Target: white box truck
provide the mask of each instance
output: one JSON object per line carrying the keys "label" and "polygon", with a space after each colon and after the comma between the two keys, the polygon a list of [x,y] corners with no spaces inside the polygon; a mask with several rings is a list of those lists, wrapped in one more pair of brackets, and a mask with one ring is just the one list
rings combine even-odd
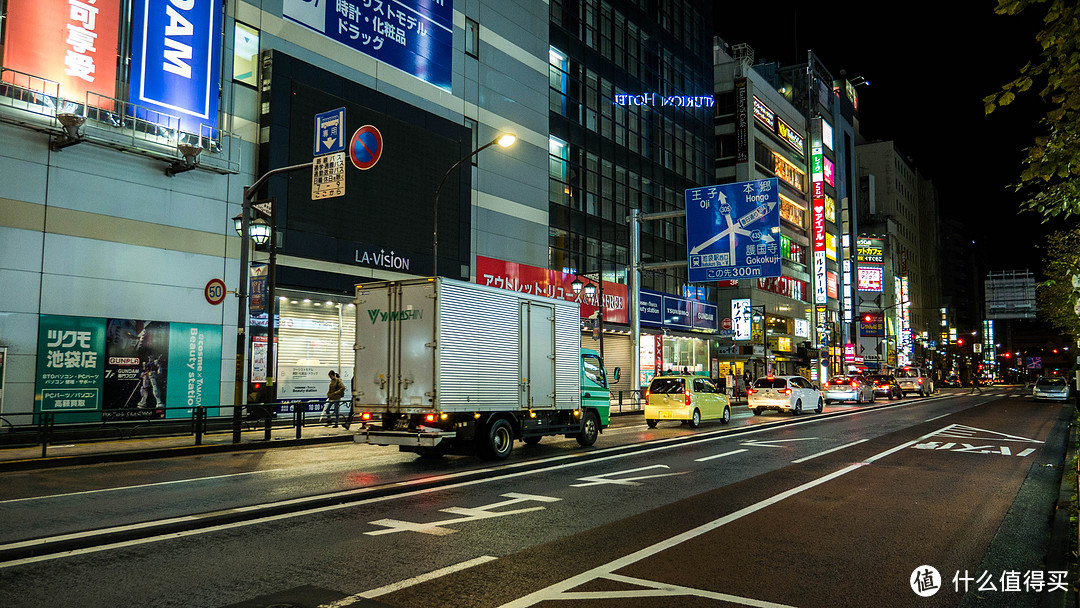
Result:
{"label": "white box truck", "polygon": [[359,443],[399,446],[400,450],[428,455],[475,454],[494,461],[509,456],[515,439],[536,444],[544,435],[563,435],[589,447],[609,422],[608,383],[600,355],[580,346],[579,304],[442,278],[371,283],[357,286],[355,304],[357,313],[352,410],[366,425],[353,439]]}

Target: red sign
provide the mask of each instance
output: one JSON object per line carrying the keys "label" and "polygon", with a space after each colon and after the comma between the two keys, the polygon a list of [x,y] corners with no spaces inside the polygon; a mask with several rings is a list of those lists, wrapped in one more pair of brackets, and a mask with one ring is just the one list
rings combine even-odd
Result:
{"label": "red sign", "polygon": [[380,131],[374,125],[364,125],[353,134],[348,148],[350,159],[355,167],[362,170],[369,170],[380,160],[383,149],[383,139]]}
{"label": "red sign", "polygon": [[[110,98],[116,97],[116,72],[120,0],[98,0],[91,2],[68,0],[8,0],[3,63],[5,68],[58,83],[58,91],[42,90],[47,94],[55,93],[66,99],[83,103],[87,102],[87,92]],[[39,85],[18,74],[7,73],[5,81],[39,90]],[[111,109],[111,105],[91,96],[90,105]]]}
{"label": "red sign", "polygon": [[226,287],[224,283],[221,279],[214,278],[207,283],[204,289],[204,296],[208,303],[212,305],[218,305],[224,300],[226,292]]}
{"label": "red sign", "polygon": [[[547,269],[490,258],[477,255],[476,283],[491,286],[519,292],[579,302],[581,318],[591,317],[599,308],[599,289],[591,298],[585,295],[584,290],[579,294],[575,294],[572,287],[575,275]],[[604,308],[604,321],[625,324],[629,322],[628,307],[628,290],[626,285],[604,281],[603,286]],[[581,277],[583,284],[595,280]]]}
{"label": "red sign", "polygon": [[724,330],[732,330],[733,320],[729,317],[725,318],[721,321],[721,328]]}
{"label": "red sign", "polygon": [[814,252],[822,252],[826,250],[826,238],[825,203],[823,198],[814,198],[812,202],[812,216],[813,222]]}

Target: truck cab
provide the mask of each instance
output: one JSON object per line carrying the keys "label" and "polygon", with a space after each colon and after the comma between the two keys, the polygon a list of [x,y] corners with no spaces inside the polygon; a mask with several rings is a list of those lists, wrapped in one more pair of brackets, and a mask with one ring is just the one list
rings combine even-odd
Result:
{"label": "truck cab", "polygon": [[[609,398],[610,394],[609,385],[605,368],[598,352],[587,348],[581,348],[581,405],[583,410],[591,409],[597,412],[601,428],[608,426],[609,422]],[[614,371],[613,381],[618,381],[620,371],[617,367]]]}

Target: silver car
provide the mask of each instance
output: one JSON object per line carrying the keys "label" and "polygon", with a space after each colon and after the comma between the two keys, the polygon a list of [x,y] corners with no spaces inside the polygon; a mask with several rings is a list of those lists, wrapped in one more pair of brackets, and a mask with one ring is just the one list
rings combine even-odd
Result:
{"label": "silver car", "polygon": [[1052,377],[1042,376],[1036,382],[1033,387],[1032,395],[1035,400],[1044,400],[1067,401],[1069,397],[1070,388],[1064,377]]}
{"label": "silver car", "polygon": [[837,376],[826,382],[822,389],[825,404],[829,404],[835,401],[851,401],[857,404],[875,401],[875,395],[874,384],[870,379],[858,376]]}
{"label": "silver car", "polygon": [[821,413],[823,409],[823,401],[821,393],[809,380],[800,376],[769,376],[756,379],[748,392],[748,405],[756,415],[760,415],[764,410],[789,411],[795,415],[812,410],[817,413]]}

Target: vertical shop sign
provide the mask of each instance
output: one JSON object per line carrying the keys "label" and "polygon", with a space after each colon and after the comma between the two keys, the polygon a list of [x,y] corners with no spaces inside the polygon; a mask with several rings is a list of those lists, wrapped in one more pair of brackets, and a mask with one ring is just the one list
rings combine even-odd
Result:
{"label": "vertical shop sign", "polygon": [[[134,0],[132,7],[132,21],[133,25],[130,79],[130,101],[143,107],[132,110],[138,118],[193,133],[201,133],[200,125],[217,126],[218,98],[220,75],[222,0]],[[173,116],[180,117],[180,124],[170,124]]]}
{"label": "vertical shop sign", "polygon": [[734,84],[736,95],[736,136],[737,146],[736,163],[746,163],[749,159],[748,110],[748,96],[747,79],[741,78],[736,80]]}
{"label": "vertical shop sign", "polygon": [[266,311],[266,302],[268,283],[268,272],[269,268],[267,264],[252,264],[250,272],[249,294],[250,292],[249,311],[250,315],[263,315]]}
{"label": "vertical shop sign", "polygon": [[[91,2],[68,0],[7,0],[3,65],[6,69],[58,83],[59,91],[42,91],[48,94],[58,93],[64,99],[85,103],[89,92],[110,99],[116,96],[116,66],[120,0],[98,0]],[[6,71],[4,80],[22,86],[28,85],[23,76]],[[93,98],[93,105],[112,110],[111,103]]]}
{"label": "vertical shop sign", "polygon": [[828,293],[827,289],[826,250],[826,236],[825,203],[823,198],[812,198],[813,244],[814,278],[815,304],[823,304],[827,302]]}
{"label": "vertical shop sign", "polygon": [[[36,386],[36,412],[95,412],[101,410],[104,369],[105,319],[95,318],[40,315],[39,326]],[[73,422],[71,418],[66,417],[59,422]]]}
{"label": "vertical shop sign", "polygon": [[167,390],[170,408],[188,408],[167,410],[167,418],[191,417],[196,407],[208,407],[208,415],[217,415],[217,407],[220,403],[220,380],[221,372],[220,357],[222,342],[222,331],[221,326],[169,323],[168,365],[171,372],[168,377]]}

